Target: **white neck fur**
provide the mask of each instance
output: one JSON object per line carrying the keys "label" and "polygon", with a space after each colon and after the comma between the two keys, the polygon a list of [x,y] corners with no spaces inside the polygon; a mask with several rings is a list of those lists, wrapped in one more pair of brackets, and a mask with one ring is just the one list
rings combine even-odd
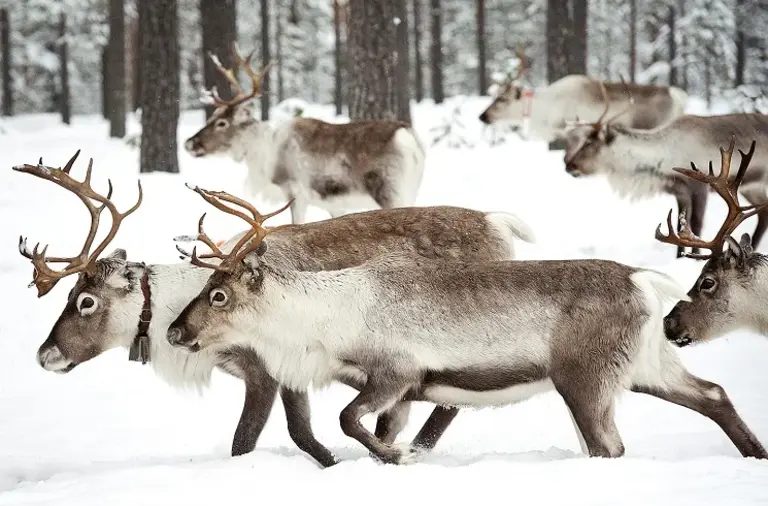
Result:
{"label": "white neck fur", "polygon": [[150,298],[153,315],[149,328],[150,350],[150,364],[155,372],[170,385],[180,389],[194,389],[201,393],[204,387],[209,385],[211,374],[216,364],[216,352],[211,350],[202,350],[197,353],[190,353],[182,349],[171,346],[166,339],[167,330],[170,325],[192,299],[204,286],[211,273],[209,269],[198,268],[187,263],[148,266],[149,271]]}

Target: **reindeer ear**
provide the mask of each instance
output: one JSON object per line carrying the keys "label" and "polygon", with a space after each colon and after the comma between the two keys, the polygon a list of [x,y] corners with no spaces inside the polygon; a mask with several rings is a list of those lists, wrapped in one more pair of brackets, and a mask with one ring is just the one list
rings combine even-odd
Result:
{"label": "reindeer ear", "polygon": [[610,144],[615,140],[616,136],[615,132],[614,131],[610,125],[606,125],[604,128],[604,139],[606,144]]}
{"label": "reindeer ear", "polygon": [[262,241],[259,245],[257,250],[256,251],[257,256],[261,257],[262,256],[268,251],[268,246],[266,242]]}
{"label": "reindeer ear", "polygon": [[127,260],[127,254],[126,250],[121,248],[117,248],[111,253],[106,258],[125,261]]}
{"label": "reindeer ear", "polygon": [[740,239],[739,244],[739,245],[743,251],[752,253],[752,242],[750,234],[746,233],[743,233]]}
{"label": "reindeer ear", "polygon": [[743,235],[741,243],[737,243],[736,240],[729,236],[726,239],[726,248],[723,254],[723,261],[730,267],[743,267],[749,254],[751,251],[751,242],[747,241],[747,248],[744,247],[744,237]]}

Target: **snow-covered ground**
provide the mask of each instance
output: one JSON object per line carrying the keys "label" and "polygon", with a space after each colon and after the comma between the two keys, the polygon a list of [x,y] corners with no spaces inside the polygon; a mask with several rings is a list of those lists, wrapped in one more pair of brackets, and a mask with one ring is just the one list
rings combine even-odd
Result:
{"label": "snow-covered ground", "polygon": [[[53,115],[34,115],[3,121],[0,148],[0,267],[4,288],[0,336],[0,505],[295,504],[318,500],[342,504],[387,504],[427,500],[450,505],[491,500],[511,503],[612,505],[761,504],[768,502],[768,463],[742,458],[716,424],[689,410],[636,394],[626,393],[617,408],[617,423],[626,447],[626,457],[616,460],[589,459],[582,455],[562,400],[553,392],[513,407],[462,412],[433,452],[421,463],[403,467],[378,465],[358,443],[341,434],[337,414],[355,393],[340,385],[312,394],[313,424],[318,438],[347,461],[322,471],[288,439],[282,405],[278,402],[254,452],[238,458],[229,457],[231,440],[242,405],[243,385],[218,371],[204,396],[172,390],[147,367],[128,361],[126,350],[113,350],[63,376],[44,371],[35,363],[35,353],[58,317],[73,279],[65,279],[48,295],[39,299],[29,284],[33,267],[16,252],[19,234],[51,245],[49,253],[67,255],[78,252],[89,223],[79,200],[51,184],[11,170],[11,166],[43,159],[46,164],[60,166],[80,147],[83,151],[72,173],[81,179],[89,156],[94,158],[94,184],[103,190],[107,176],[115,183],[114,199],[123,210],[135,200],[138,151],[122,141],[107,139],[108,127],[100,117],[75,117],[73,127],[63,127]],[[653,232],[674,202],[670,196],[629,203],[615,196],[603,179],[573,179],[564,172],[561,152],[548,152],[544,144],[513,139],[498,146],[455,149],[438,146],[428,150],[426,175],[416,205],[449,204],[517,213],[535,229],[539,243],[519,245],[520,258],[598,257],[658,268],[691,285],[701,264],[689,259],[674,260],[674,248],[654,241]],[[178,262],[172,236],[194,232],[199,215],[209,209],[183,182],[241,194],[245,169],[227,159],[194,159],[180,152],[181,175],[143,174],[144,205],[124,223],[112,247],[125,247],[131,259],[152,262]],[[679,351],[691,371],[723,386],[752,430],[768,445],[768,341],[754,334],[738,333],[710,344]],[[207,217],[207,230],[218,238],[226,238],[243,228],[236,220],[215,211]],[[713,234],[726,210],[720,199],[710,198],[704,234]],[[416,404],[402,440],[410,440],[431,411],[430,405]],[[414,121],[425,138],[437,115],[431,105],[416,106]],[[183,140],[202,123],[202,112],[184,112],[178,138]],[[464,116],[467,129],[471,126],[486,101],[468,100]],[[328,116],[327,108],[310,108],[306,114]],[[323,211],[312,209],[311,219],[325,218]],[[752,231],[752,219],[738,229]]]}

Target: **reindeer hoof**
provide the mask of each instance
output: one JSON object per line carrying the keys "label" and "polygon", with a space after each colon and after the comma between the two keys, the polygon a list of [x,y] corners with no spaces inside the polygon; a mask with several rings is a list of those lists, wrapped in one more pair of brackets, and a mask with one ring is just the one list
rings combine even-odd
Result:
{"label": "reindeer hoof", "polygon": [[400,457],[396,463],[402,465],[417,463],[428,453],[425,449],[412,446],[406,443],[402,443],[394,446],[400,451]]}
{"label": "reindeer hoof", "polygon": [[406,443],[389,445],[388,451],[384,454],[378,455],[371,452],[370,456],[376,460],[384,464],[389,464],[404,465],[418,462],[427,452],[427,450],[417,447],[412,446]]}

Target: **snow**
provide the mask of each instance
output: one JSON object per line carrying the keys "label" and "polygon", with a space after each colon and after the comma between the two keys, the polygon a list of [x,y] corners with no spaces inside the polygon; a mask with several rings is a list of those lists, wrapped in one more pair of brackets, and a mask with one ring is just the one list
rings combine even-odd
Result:
{"label": "snow", "polygon": [[[104,192],[111,177],[118,209],[125,210],[135,202],[138,152],[123,141],[108,138],[108,126],[101,118],[76,116],[68,129],[53,115],[36,114],[2,121],[8,133],[1,136],[0,225],[4,238],[0,258],[5,290],[0,338],[0,505],[89,505],[299,503],[325,498],[337,504],[388,504],[400,500],[458,504],[487,500],[577,505],[764,504],[768,499],[768,463],[742,458],[717,425],[692,411],[638,394],[624,394],[617,408],[617,422],[627,453],[619,460],[590,459],[582,455],[566,409],[557,394],[547,393],[517,406],[461,412],[434,451],[418,463],[400,467],[375,463],[361,445],[341,433],[337,415],[355,392],[338,384],[311,395],[315,435],[346,461],[324,471],[294,446],[287,435],[282,405],[278,402],[253,454],[230,458],[230,442],[242,407],[243,385],[218,371],[205,395],[175,391],[154,375],[149,367],[127,361],[127,350],[113,350],[61,377],[38,367],[34,355],[60,313],[73,279],[66,279],[40,300],[29,285],[32,265],[18,253],[18,235],[27,236],[31,243],[50,244],[51,255],[75,255],[88,229],[88,215],[78,199],[49,183],[10,169],[43,158],[49,165],[62,166],[79,147],[82,151],[71,174],[81,180],[89,157],[94,159],[93,187]],[[503,143],[490,148],[477,134],[469,148],[429,147],[425,179],[416,205],[449,204],[516,213],[534,229],[538,243],[518,245],[519,258],[605,258],[665,271],[689,287],[698,275],[699,261],[674,258],[674,248],[653,240],[653,232],[675,202],[668,196],[632,202],[618,198],[602,179],[573,179],[564,172],[561,152],[549,152],[542,142],[524,142],[510,134]],[[241,194],[246,169],[228,159],[194,159],[180,151],[181,174],[141,174],[145,202],[124,224],[109,250],[126,247],[130,259],[151,262],[179,262],[173,237],[195,234],[199,215],[211,209],[183,183]],[[721,384],[756,435],[768,444],[767,340],[741,331],[708,344],[679,350],[691,372]],[[242,230],[236,219],[209,211],[205,228],[216,241]],[[426,102],[413,109],[416,128],[426,139],[440,114],[451,113]],[[467,129],[483,132],[476,118],[490,99],[475,99],[462,102],[462,121]],[[429,404],[417,403],[400,441],[410,441],[431,410]],[[711,197],[703,233],[714,234],[726,205]],[[203,123],[201,111],[184,112],[178,138],[182,141]],[[331,108],[308,105],[304,114],[333,119]],[[310,220],[327,217],[320,209],[311,209]],[[751,219],[736,232],[753,230]],[[288,216],[277,216],[273,224],[285,222]],[[128,133],[138,130],[134,117]]]}

